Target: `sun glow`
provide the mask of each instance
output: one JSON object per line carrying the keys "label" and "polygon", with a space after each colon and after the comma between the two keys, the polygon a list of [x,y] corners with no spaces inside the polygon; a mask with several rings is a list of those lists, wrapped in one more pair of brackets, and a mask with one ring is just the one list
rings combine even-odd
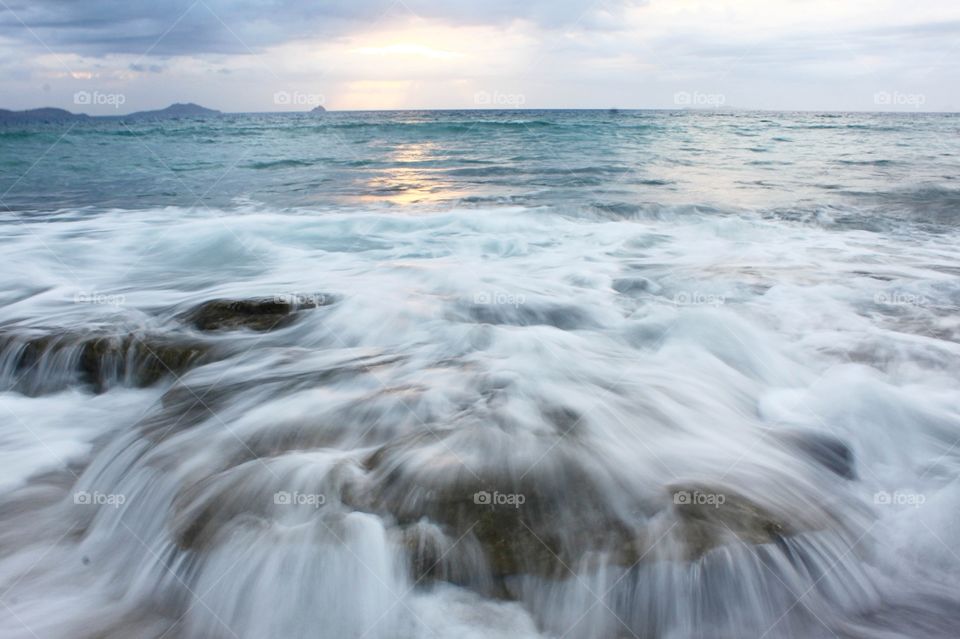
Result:
{"label": "sun glow", "polygon": [[286,85],[276,84],[275,91],[317,93],[326,96],[325,107],[334,110],[419,108],[427,104],[472,105],[477,92],[519,93],[518,83],[508,84],[496,78],[514,78],[519,71],[535,67],[537,38],[529,32],[529,25],[519,22],[506,28],[487,25],[457,25],[435,20],[410,19],[381,25],[330,41],[301,40],[273,48],[264,58],[264,64],[278,76],[294,79]]}
{"label": "sun glow", "polygon": [[462,53],[437,49],[422,44],[402,43],[388,45],[379,47],[363,47],[354,49],[353,52],[363,55],[370,55],[413,56],[435,59],[447,59],[463,57]]}

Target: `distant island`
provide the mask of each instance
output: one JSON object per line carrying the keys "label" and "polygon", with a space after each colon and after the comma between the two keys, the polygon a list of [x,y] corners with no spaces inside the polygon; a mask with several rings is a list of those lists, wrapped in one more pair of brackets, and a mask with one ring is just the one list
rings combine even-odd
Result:
{"label": "distant island", "polygon": [[45,123],[52,123],[79,120],[88,120],[92,117],[85,114],[75,114],[63,109],[55,108],[40,108],[20,111],[13,111],[4,109],[0,109],[0,123],[28,123],[32,122]]}
{"label": "distant island", "polygon": [[[175,103],[170,106],[163,109],[135,112],[127,115],[121,116],[123,119],[156,118],[176,118],[199,117],[206,117],[222,115],[221,111],[216,110],[203,107],[194,103]],[[106,116],[109,117],[118,117],[116,116]]]}
{"label": "distant island", "polygon": [[115,120],[180,118],[197,117],[207,117],[223,115],[221,111],[211,109],[192,103],[175,103],[163,109],[136,112],[124,115],[107,115],[95,116],[73,113],[64,109],[54,108],[42,108],[19,111],[0,109],[0,123],[50,123],[99,119],[108,119]]}
{"label": "distant island", "polygon": [[[142,111],[121,115],[91,115],[71,112],[63,109],[50,107],[16,111],[0,109],[0,125],[9,124],[32,123],[56,123],[80,121],[105,120],[121,120],[125,121],[147,119],[203,118],[220,116],[225,115],[220,111],[204,107],[194,103],[175,103],[163,109]],[[327,112],[324,106],[319,105],[306,113],[313,114],[322,114]]]}

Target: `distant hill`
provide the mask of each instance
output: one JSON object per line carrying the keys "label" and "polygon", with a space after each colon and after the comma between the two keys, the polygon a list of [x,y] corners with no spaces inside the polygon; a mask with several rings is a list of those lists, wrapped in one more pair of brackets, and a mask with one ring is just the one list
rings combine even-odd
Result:
{"label": "distant hill", "polygon": [[45,123],[49,123],[82,120],[89,120],[90,116],[83,114],[75,114],[63,109],[55,108],[40,108],[20,111],[13,111],[4,109],[0,109],[0,123],[28,123],[32,122]]}
{"label": "distant hill", "polygon": [[[140,111],[124,115],[90,115],[79,113],[73,113],[64,109],[48,107],[19,111],[0,109],[0,125],[9,124],[32,123],[57,123],[78,121],[107,120],[165,119],[211,117],[223,115],[221,111],[207,108],[194,103],[175,103],[163,109]],[[322,114],[328,112],[324,106],[318,105],[309,111],[310,114]]]}
{"label": "distant hill", "polygon": [[157,110],[135,112],[127,115],[110,115],[92,116],[85,114],[78,114],[62,109],[49,107],[20,111],[15,111],[0,109],[0,124],[41,123],[57,123],[77,121],[102,120],[118,120],[176,118],[201,117],[209,117],[223,115],[220,111],[206,108],[193,103],[176,103],[166,108]]}
{"label": "distant hill", "polygon": [[222,115],[221,111],[206,108],[194,103],[175,103],[165,109],[135,112],[121,117],[125,119],[154,118],[172,118],[195,117],[205,117]]}

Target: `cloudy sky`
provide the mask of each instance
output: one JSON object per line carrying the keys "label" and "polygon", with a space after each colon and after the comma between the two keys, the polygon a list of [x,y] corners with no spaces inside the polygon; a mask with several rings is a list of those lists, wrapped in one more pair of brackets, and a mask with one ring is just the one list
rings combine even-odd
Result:
{"label": "cloudy sky", "polygon": [[21,109],[49,105],[90,113],[113,113],[161,107],[176,101],[190,101],[226,111],[304,110],[319,102],[332,109],[539,107],[564,108],[670,108],[681,106],[787,109],[960,111],[960,2],[953,0],[299,0],[0,0],[0,107]]}

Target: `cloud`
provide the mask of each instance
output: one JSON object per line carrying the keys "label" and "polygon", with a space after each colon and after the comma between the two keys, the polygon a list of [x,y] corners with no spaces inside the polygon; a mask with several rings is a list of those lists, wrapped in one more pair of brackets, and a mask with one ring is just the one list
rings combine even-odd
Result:
{"label": "cloud", "polygon": [[149,65],[137,63],[131,63],[128,68],[132,71],[143,73],[161,73],[164,68],[162,65],[156,64],[149,64]]}
{"label": "cloud", "polygon": [[926,0],[905,13],[899,0],[525,0],[29,0],[0,1],[0,66],[6,106],[68,105],[76,90],[125,92],[130,108],[154,108],[173,101],[203,101],[223,110],[271,110],[274,91],[325,95],[331,108],[470,108],[476,91],[524,94],[526,107],[672,107],[674,94],[682,91],[724,95],[726,104],[741,107],[819,109],[872,109],[878,90],[926,95],[925,109],[950,108],[960,102],[954,80],[960,64],[960,5],[954,0]]}
{"label": "cloud", "polygon": [[35,47],[41,45],[55,51],[97,56],[116,54],[163,56],[207,54],[241,54],[259,51],[266,47],[307,38],[335,38],[356,30],[374,27],[379,23],[399,19],[428,19],[467,25],[501,25],[525,20],[546,29],[582,26],[589,28],[617,28],[617,15],[644,3],[640,0],[598,2],[587,0],[486,0],[453,0],[442,2],[426,0],[353,0],[349,2],[320,2],[297,0],[162,0],[154,2],[132,2],[125,0],[22,0],[7,2],[7,8],[0,7],[0,36],[16,39]]}

